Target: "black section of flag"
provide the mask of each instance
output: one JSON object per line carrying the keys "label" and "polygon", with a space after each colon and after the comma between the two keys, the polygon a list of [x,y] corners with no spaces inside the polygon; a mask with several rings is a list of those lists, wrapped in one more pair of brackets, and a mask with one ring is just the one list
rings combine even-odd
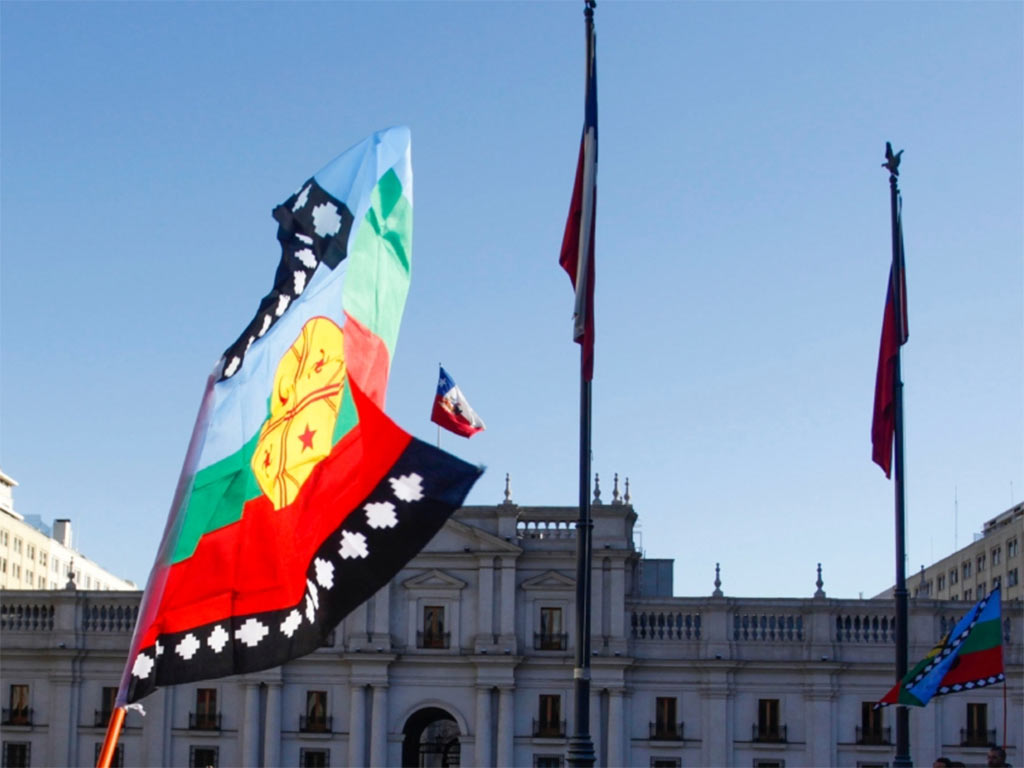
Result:
{"label": "black section of flag", "polygon": [[353,225],[353,215],[345,204],[334,198],[319,186],[314,179],[310,179],[286,201],[274,209],[273,214],[279,225],[277,237],[281,244],[282,254],[275,276],[273,288],[261,301],[253,319],[240,336],[224,353],[220,380],[230,378],[240,369],[249,346],[266,333],[287,309],[291,302],[303,292],[318,265],[322,263],[334,270],[346,257],[349,234]]}
{"label": "black section of flag", "polygon": [[[297,604],[281,610],[235,616],[180,632],[160,635],[155,645],[141,649],[128,692],[128,702],[137,701],[159,687],[268,669],[314,651],[344,617],[384,586],[423,548],[461,504],[482,470],[417,439],[413,439],[374,489],[321,544],[306,570],[307,590]],[[421,498],[414,498],[419,487]]]}

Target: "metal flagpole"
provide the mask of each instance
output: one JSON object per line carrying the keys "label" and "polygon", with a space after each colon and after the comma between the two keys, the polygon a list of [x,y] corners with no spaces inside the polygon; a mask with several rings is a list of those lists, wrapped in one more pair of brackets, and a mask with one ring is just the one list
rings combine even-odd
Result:
{"label": "metal flagpole", "polygon": [[[590,714],[591,640],[591,588],[590,584],[592,551],[591,543],[592,523],[590,512],[591,426],[591,396],[592,384],[585,372],[587,351],[586,344],[581,343],[580,394],[579,509],[577,532],[576,615],[575,638],[574,690],[575,698],[573,734],[569,741],[567,759],[568,765],[580,768],[587,768],[594,765],[596,757],[589,729]],[[594,12],[595,0],[585,0],[586,61],[589,93],[594,41]],[[582,194],[590,197],[592,205],[594,190],[585,186]],[[585,238],[581,247],[593,247]],[[589,223],[583,222],[583,228],[587,228]]]}
{"label": "metal flagpole", "polygon": [[[900,202],[898,184],[899,166],[902,150],[895,155],[887,142],[885,167],[889,170],[890,196],[893,259],[891,272],[893,304],[898,343],[894,363],[894,482],[896,579],[894,592],[895,606],[896,679],[902,681],[908,670],[908,594],[905,569],[905,489],[903,423],[903,384],[901,374],[901,347],[905,338],[903,298],[902,287],[904,283]],[[896,751],[893,764],[896,768],[906,768],[913,765],[909,751],[909,711],[905,705],[898,705],[896,713]]]}
{"label": "metal flagpole", "polygon": [[126,714],[126,708],[122,706],[115,707],[111,715],[104,741],[97,760],[97,768],[110,768],[115,751]]}

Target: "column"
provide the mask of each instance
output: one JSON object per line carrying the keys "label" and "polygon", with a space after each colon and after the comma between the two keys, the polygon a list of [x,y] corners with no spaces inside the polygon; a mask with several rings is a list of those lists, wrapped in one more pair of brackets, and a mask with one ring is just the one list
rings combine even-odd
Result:
{"label": "column", "polygon": [[388,765],[387,754],[388,721],[387,712],[387,684],[373,684],[372,690],[370,765],[376,768],[382,768]]}
{"label": "column", "polygon": [[493,645],[494,574],[492,558],[488,557],[480,562],[478,572],[478,609],[477,644]]}
{"label": "column", "polygon": [[280,681],[267,682],[267,693],[264,748],[264,758],[263,765],[268,766],[276,766],[281,765],[280,755],[281,737],[281,705],[282,685]]}
{"label": "column", "polygon": [[241,763],[245,766],[257,766],[259,762],[259,740],[260,730],[258,722],[259,712],[259,683],[246,680],[244,684],[244,698],[243,702],[244,712],[242,726]]}
{"label": "column", "polygon": [[48,759],[51,765],[77,765],[76,749],[77,737],[77,707],[73,707],[74,691],[73,677],[69,674],[57,674],[50,677],[50,693],[48,720],[50,724],[49,751]]}
{"label": "column", "polygon": [[492,765],[491,754],[491,736],[492,724],[491,701],[491,689],[487,687],[477,687],[475,736],[476,742],[475,765],[479,768],[485,768]]}
{"label": "column", "polygon": [[513,768],[514,764],[514,690],[510,688],[501,688],[499,694],[499,707],[497,757],[497,768]]}
{"label": "column", "polygon": [[365,709],[365,695],[364,686],[353,683],[351,687],[348,764],[349,768],[363,768],[365,764],[365,726],[366,722]]}
{"label": "column", "polygon": [[500,634],[506,639],[514,636],[515,632],[515,560],[511,557],[503,557],[501,563],[501,601]]}
{"label": "column", "polygon": [[619,689],[609,689],[608,710],[608,720],[607,735],[608,743],[607,766],[622,766],[627,764],[626,757],[623,753],[624,735],[624,730],[628,727],[623,716],[623,691]]}
{"label": "column", "polygon": [[625,577],[624,564],[620,559],[612,563],[611,570],[611,593],[609,601],[611,613],[609,625],[612,638],[620,639],[624,638],[625,632]]}

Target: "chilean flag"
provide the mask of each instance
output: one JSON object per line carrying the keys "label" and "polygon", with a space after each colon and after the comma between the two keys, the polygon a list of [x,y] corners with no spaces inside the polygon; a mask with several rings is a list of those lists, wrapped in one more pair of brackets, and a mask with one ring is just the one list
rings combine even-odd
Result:
{"label": "chilean flag", "polygon": [[470,405],[461,391],[444,369],[441,366],[438,385],[432,411],[431,420],[446,429],[467,438],[485,429],[485,424]]}
{"label": "chilean flag", "polygon": [[581,374],[585,381],[593,380],[594,336],[594,248],[597,159],[597,84],[595,43],[592,25],[588,26],[585,118],[572,197],[560,254],[560,264],[568,274],[575,290],[573,329],[573,340],[582,345]]}

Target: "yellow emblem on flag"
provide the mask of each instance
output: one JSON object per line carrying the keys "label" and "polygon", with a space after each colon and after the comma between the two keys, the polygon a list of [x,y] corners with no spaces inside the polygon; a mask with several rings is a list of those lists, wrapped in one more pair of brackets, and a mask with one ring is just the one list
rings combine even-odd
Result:
{"label": "yellow emblem on flag", "polygon": [[263,427],[250,465],[260,487],[277,510],[292,503],[306,480],[320,461],[329,455],[346,373],[342,329],[328,317],[314,317],[305,324],[299,336],[279,362],[270,399],[270,414]]}

